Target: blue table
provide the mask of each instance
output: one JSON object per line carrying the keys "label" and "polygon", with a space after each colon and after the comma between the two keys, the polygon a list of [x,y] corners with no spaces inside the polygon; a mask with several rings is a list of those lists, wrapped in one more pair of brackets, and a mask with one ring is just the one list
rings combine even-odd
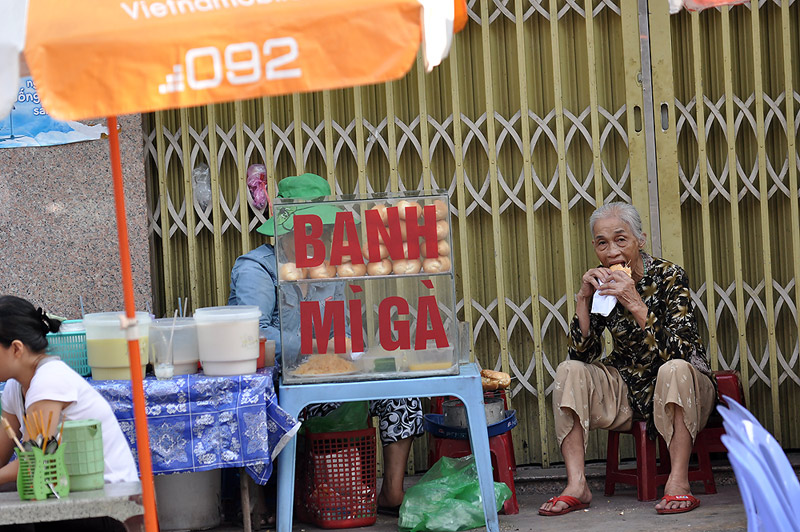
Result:
{"label": "blue table", "polygon": [[[298,421],[279,406],[274,388],[272,368],[264,368],[255,374],[226,377],[208,377],[201,374],[177,376],[169,380],[160,381],[151,376],[143,380],[153,468],[153,474],[162,474],[205,471],[219,468],[244,467],[257,484],[265,484],[272,473],[274,459],[299,429]],[[131,386],[129,381],[114,380],[96,381],[89,379],[90,384],[109,402],[137,459]]]}
{"label": "blue table", "polygon": [[[460,398],[465,405],[468,421],[471,446],[475,457],[487,532],[499,532],[499,526],[495,502],[490,453],[481,379],[477,363],[460,365],[460,375],[453,375],[372,381],[323,383],[291,385],[280,383],[280,405],[290,414],[296,415],[308,404],[324,402],[340,402],[401,397],[427,397],[452,395]],[[278,458],[280,465],[277,472],[278,488],[277,532],[291,532],[292,528],[296,449],[296,440],[292,439]]]}

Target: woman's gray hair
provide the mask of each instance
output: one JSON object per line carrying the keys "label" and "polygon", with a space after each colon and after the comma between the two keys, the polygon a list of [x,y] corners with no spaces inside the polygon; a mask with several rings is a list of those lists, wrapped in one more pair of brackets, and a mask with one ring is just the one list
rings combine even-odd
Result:
{"label": "woman's gray hair", "polygon": [[594,228],[597,221],[609,217],[614,217],[618,218],[630,228],[633,235],[640,244],[644,244],[645,240],[640,214],[634,206],[623,202],[613,202],[601,206],[594,211],[590,217],[589,224],[591,234],[594,235]]}

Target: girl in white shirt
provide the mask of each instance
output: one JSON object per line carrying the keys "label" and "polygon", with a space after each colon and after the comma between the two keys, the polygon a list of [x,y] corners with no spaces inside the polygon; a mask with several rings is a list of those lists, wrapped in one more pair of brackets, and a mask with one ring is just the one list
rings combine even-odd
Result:
{"label": "girl in white shirt", "polygon": [[[138,481],[138,474],[131,451],[109,404],[87,381],[59,359],[44,354],[48,344],[46,333],[57,332],[61,322],[51,318],[24,299],[8,295],[0,297],[0,381],[7,381],[2,397],[2,415],[9,423],[21,441],[29,439],[21,420],[24,414],[31,420],[33,413],[39,419],[67,420],[98,419],[101,423],[105,465],[104,476],[105,482]],[[18,461],[9,463],[14,447],[13,442],[3,434],[0,438],[0,465],[0,484],[17,480]],[[58,433],[58,423],[53,422],[50,429],[51,435]]]}

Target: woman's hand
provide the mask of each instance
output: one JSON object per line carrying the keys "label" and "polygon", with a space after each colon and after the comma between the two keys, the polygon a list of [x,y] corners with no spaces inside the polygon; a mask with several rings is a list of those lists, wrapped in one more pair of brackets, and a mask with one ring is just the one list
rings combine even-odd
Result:
{"label": "woman's hand", "polygon": [[598,289],[598,293],[602,295],[610,295],[615,297],[624,307],[638,318],[639,311],[644,310],[644,315],[646,315],[646,307],[639,294],[636,289],[636,285],[632,278],[622,271],[609,271],[608,278],[604,281],[602,286]]}
{"label": "woman's hand", "polygon": [[601,283],[606,283],[611,276],[612,272],[610,269],[602,267],[589,269],[582,277],[582,283],[577,295],[578,298],[587,300],[592,297],[596,290],[600,288]]}

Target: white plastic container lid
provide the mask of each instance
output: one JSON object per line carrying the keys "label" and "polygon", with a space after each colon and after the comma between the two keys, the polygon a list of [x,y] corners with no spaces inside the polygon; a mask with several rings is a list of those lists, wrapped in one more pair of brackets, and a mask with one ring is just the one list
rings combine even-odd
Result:
{"label": "white plastic container lid", "polygon": [[242,305],[238,306],[224,306],[197,308],[194,313],[195,321],[237,321],[242,320],[257,319],[261,316],[261,312],[258,306],[250,305]]}
{"label": "white plastic container lid", "polygon": [[62,322],[58,332],[61,333],[85,332],[85,327],[82,320],[68,320]]}
{"label": "white plastic container lid", "polygon": [[[118,312],[107,312],[86,314],[83,319],[84,325],[101,326],[120,325],[120,321],[119,316],[125,314],[125,312],[120,311]],[[152,320],[149,314],[143,311],[137,311],[135,314],[137,320],[139,324],[150,324]]]}
{"label": "white plastic container lid", "polygon": [[174,321],[176,331],[177,330],[196,326],[195,325],[195,321],[193,317],[180,317],[176,318],[161,318],[153,320],[151,324],[151,328],[158,328],[171,329]]}

